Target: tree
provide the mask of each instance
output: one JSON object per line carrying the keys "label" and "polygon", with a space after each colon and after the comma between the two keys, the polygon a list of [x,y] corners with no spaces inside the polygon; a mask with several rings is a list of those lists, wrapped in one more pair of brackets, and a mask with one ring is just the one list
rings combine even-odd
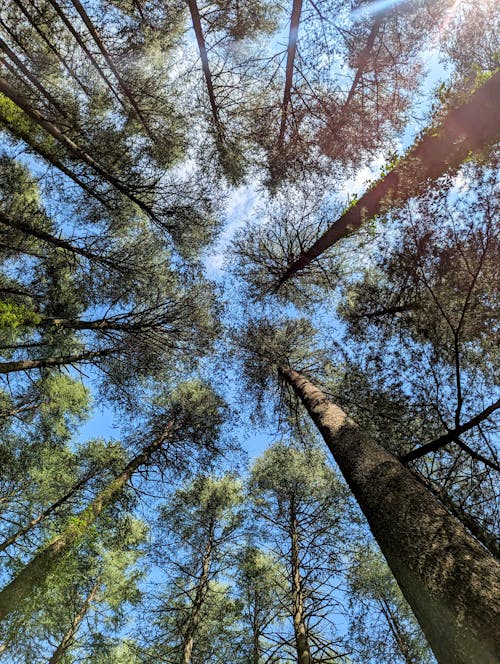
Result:
{"label": "tree", "polygon": [[364,543],[354,552],[352,563],[348,572],[350,601],[352,613],[348,644],[355,644],[356,655],[361,661],[374,662],[384,661],[389,664],[393,662],[403,662],[407,664],[427,663],[433,661],[413,615],[382,556]]}
{"label": "tree", "polygon": [[113,480],[94,497],[85,508],[70,518],[61,532],[49,540],[19,573],[0,592],[0,618],[3,619],[18,608],[19,604],[45,583],[48,574],[54,570],[67,553],[79,546],[87,532],[105,510],[116,502],[136,472],[143,466],[147,466],[154,455],[164,451],[167,459],[175,468],[176,448],[184,446],[195,435],[197,446],[203,441],[200,452],[210,450],[222,422],[224,405],[217,396],[212,394],[208,386],[193,383],[181,385],[168,398],[168,408],[150,424],[150,429],[141,449],[120,471]]}
{"label": "tree", "polygon": [[[177,489],[167,504],[161,508],[161,524],[169,534],[169,549],[163,544],[158,547],[157,559],[168,569],[168,589],[157,599],[155,608],[157,632],[154,638],[158,644],[153,652],[160,650],[161,656],[169,661],[180,661],[184,664],[202,663],[221,656],[224,646],[224,638],[230,639],[232,625],[236,620],[238,614],[236,605],[229,595],[227,586],[224,582],[224,575],[231,549],[241,524],[242,489],[240,482],[231,475],[220,476],[199,475],[185,486]],[[166,552],[171,548],[179,553],[173,557]]]}
{"label": "tree", "polygon": [[[304,406],[327,444],[359,505],[402,591],[413,610],[436,656],[443,662],[474,662],[479,652],[485,661],[494,661],[497,638],[493,624],[485,628],[498,592],[495,587],[498,563],[406,468],[391,454],[369,439],[341,409],[329,401],[327,396],[304,375],[291,368],[291,361],[311,362],[311,351],[307,352],[307,340],[299,324],[290,322],[274,335],[270,326],[253,326],[243,343],[243,360],[247,379],[253,380],[252,390],[258,391],[278,376],[292,391]],[[294,337],[303,344],[287,356],[287,347],[281,348],[279,342],[283,338],[293,350]],[[491,578],[486,587],[483,581]]]}
{"label": "tree", "polygon": [[[342,556],[339,540],[340,526],[345,496],[322,451],[314,447],[303,449],[293,444],[275,443],[257,459],[252,469],[249,484],[254,513],[261,525],[264,541],[270,544],[276,558],[286,571],[286,576],[278,586],[285,615],[289,616],[293,625],[293,636],[289,644],[295,652],[296,661],[305,664],[324,659],[341,657],[335,637],[335,625],[329,623],[336,604],[335,597],[334,560]],[[284,644],[278,643],[277,649],[281,650]]]}
{"label": "tree", "polygon": [[249,544],[237,554],[238,564],[236,575],[237,596],[242,604],[242,613],[240,619],[243,625],[243,632],[241,636],[244,656],[243,661],[249,664],[259,664],[262,660],[272,649],[272,642],[270,636],[272,628],[279,620],[281,612],[281,604],[279,596],[276,591],[279,587],[279,579],[284,575],[273,555],[265,552],[253,545]]}

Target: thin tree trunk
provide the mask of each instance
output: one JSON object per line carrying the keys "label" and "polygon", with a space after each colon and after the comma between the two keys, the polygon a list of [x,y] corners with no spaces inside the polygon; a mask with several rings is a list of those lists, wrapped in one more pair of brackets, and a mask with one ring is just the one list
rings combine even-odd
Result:
{"label": "thin tree trunk", "polygon": [[124,94],[130,103],[138,120],[140,121],[149,137],[153,140],[154,138],[148,126],[147,122],[134,97],[131,91],[125,82],[113,61],[93,23],[79,0],[70,0],[89,31],[107,63],[109,67],[119,84]]}
{"label": "thin tree trunk", "polygon": [[291,550],[292,592],[293,618],[295,641],[297,656],[297,664],[312,664],[312,659],[307,638],[307,629],[305,621],[305,615],[304,598],[300,568],[298,525],[293,499],[292,498],[290,509],[290,528]]}
{"label": "thin tree trunk", "polygon": [[460,522],[448,513],[443,507],[396,458],[368,439],[339,407],[329,402],[328,398],[306,378],[292,369],[283,367],[279,371],[282,378],[290,385],[305,407],[321,433],[366,517],[373,533],[403,593],[414,612],[440,664],[495,664],[500,643],[500,566],[497,561],[477,543]]}
{"label": "thin tree trunk", "polygon": [[118,350],[114,348],[86,352],[78,354],[59,357],[51,357],[32,360],[30,359],[7,362],[0,362],[0,374],[8,374],[23,371],[27,371],[39,368],[43,368],[64,366],[92,360],[109,355]]}
{"label": "thin tree trunk", "polygon": [[128,114],[128,109],[114,88],[110,80],[89,49],[75,28],[73,24],[66,16],[64,12],[56,0],[48,0],[49,3],[53,8],[65,26],[72,35],[89,60],[95,68],[106,85],[113,95]]}
{"label": "thin tree trunk", "polygon": [[48,661],[48,664],[58,664],[62,661],[65,654],[69,647],[71,647],[79,627],[90,607],[97,595],[100,587],[100,579],[94,585],[84,602],[80,610],[73,619],[68,630]]}
{"label": "thin tree trunk", "polygon": [[419,194],[429,183],[462,163],[470,153],[480,151],[495,143],[500,136],[500,128],[498,122],[498,109],[500,105],[500,72],[498,72],[472,94],[468,102],[450,111],[438,128],[427,133],[398,164],[369,190],[334,223],[326,231],[315,243],[287,268],[277,284],[276,288],[308,265],[316,258],[342,238],[356,230],[365,222],[388,209],[401,205],[409,198]]}
{"label": "thin tree trunk", "polygon": [[62,145],[74,156],[82,161],[91,168],[106,181],[132,201],[152,219],[158,221],[150,207],[136,196],[125,184],[94,160],[87,152],[68,137],[54,124],[50,121],[44,118],[39,111],[31,107],[28,101],[21,95],[4,79],[0,77],[0,92],[8,98],[17,106],[33,121],[46,131]]}
{"label": "thin tree trunk", "polygon": [[89,473],[81,478],[60,498],[44,510],[36,517],[20,528],[12,535],[4,541],[0,543],[0,552],[4,551],[21,537],[29,532],[76,494],[79,490],[83,488],[88,481],[96,474],[95,470],[93,473]]}
{"label": "thin tree trunk", "polygon": [[278,154],[282,152],[284,144],[288,111],[291,100],[291,92],[293,80],[294,63],[297,49],[298,33],[302,9],[303,0],[293,0],[292,10],[289,29],[289,35],[287,51],[287,57],[285,73],[285,82],[283,96],[281,118],[277,146],[276,150]]}
{"label": "thin tree trunk", "polygon": [[65,116],[66,113],[51,94],[29,70],[22,61],[12,50],[6,42],[0,37],[0,48],[13,63],[15,66],[10,65],[7,61],[3,63],[11,72],[22,80],[22,77],[19,72],[21,72],[61,115]]}
{"label": "thin tree trunk", "polygon": [[407,664],[419,664],[411,654],[408,644],[407,635],[401,625],[397,616],[392,610],[389,604],[385,599],[381,599],[379,602],[382,612],[390,630],[394,637],[398,648],[402,656]]}
{"label": "thin tree trunk", "polygon": [[205,599],[208,587],[210,569],[215,525],[211,519],[208,530],[208,539],[202,561],[202,571],[197,584],[195,596],[191,612],[186,631],[184,635],[182,650],[181,664],[190,664],[193,650],[195,635],[201,619],[201,612]]}
{"label": "thin tree trunk", "polygon": [[101,491],[87,507],[70,520],[61,534],[57,536],[34,557],[0,593],[0,620],[4,619],[18,607],[20,602],[27,598],[39,587],[43,584],[48,574],[55,569],[57,565],[67,552],[79,544],[88,529],[105,509],[117,499],[131,478],[138,468],[148,463],[154,452],[161,448],[172,432],[173,424],[169,423],[161,436],[156,439],[142,450],[105,489]]}
{"label": "thin tree trunk", "polygon": [[187,2],[191,16],[192,23],[198,46],[204,76],[211,110],[218,141],[223,147],[224,141],[224,130],[220,118],[219,111],[215,96],[213,81],[208,58],[207,50],[202,28],[200,15],[196,0],[187,0]]}
{"label": "thin tree trunk", "polygon": [[13,120],[3,113],[0,106],[0,120],[15,138],[21,140],[29,146],[34,152],[69,178],[83,190],[105,206],[110,205],[106,199],[93,189],[76,174],[63,164],[59,158],[44,146],[42,142],[37,142],[24,127],[14,123]]}
{"label": "thin tree trunk", "polygon": [[[41,29],[36,19],[33,19],[20,0],[13,0],[16,5],[21,11],[27,20],[29,24],[35,31],[63,66],[69,74],[81,88],[87,96],[90,96],[91,92],[87,86],[83,83],[65,59],[50,41],[49,39]],[[18,46],[29,56],[30,56],[15,35],[3,21],[1,24]],[[33,2],[32,0],[28,1],[37,12],[41,19],[43,15]]]}

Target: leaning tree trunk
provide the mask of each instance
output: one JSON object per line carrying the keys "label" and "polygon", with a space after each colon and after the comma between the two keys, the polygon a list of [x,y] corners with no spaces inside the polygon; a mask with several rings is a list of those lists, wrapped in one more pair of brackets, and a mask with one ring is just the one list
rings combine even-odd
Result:
{"label": "leaning tree trunk", "polygon": [[481,151],[496,143],[500,136],[498,120],[498,108],[500,104],[500,72],[497,72],[472,94],[469,100],[461,106],[450,111],[437,128],[428,130],[424,136],[399,162],[393,169],[384,176],[326,230],[316,242],[287,267],[277,284],[276,289],[341,239],[356,230],[367,221],[395,206],[400,206],[407,200],[425,190],[430,180],[434,181],[445,173],[458,166],[473,152]]}
{"label": "leaning tree trunk", "polygon": [[297,519],[295,511],[294,501],[292,499],[290,509],[290,528],[291,550],[292,591],[293,619],[296,650],[297,652],[297,664],[312,664],[312,659],[307,638],[307,630],[305,620],[304,596],[300,571],[300,565],[298,527]]}
{"label": "leaning tree trunk", "polygon": [[500,565],[395,457],[367,438],[340,408],[330,402],[324,393],[298,372],[288,368],[280,368],[279,374],[293,389],[302,402],[321,433],[366,517],[373,533],[404,595],[414,612],[440,664],[493,664],[498,662],[497,654],[500,648]]}
{"label": "leaning tree trunk", "polygon": [[0,620],[5,618],[18,607],[20,602],[31,595],[35,589],[41,586],[49,574],[53,571],[64,556],[83,539],[87,531],[103,511],[119,497],[128,482],[139,467],[148,463],[152,454],[162,446],[171,434],[172,424],[168,424],[162,436],[157,438],[142,450],[105,489],[101,491],[87,507],[71,519],[61,534],[57,536],[34,557],[0,593]]}

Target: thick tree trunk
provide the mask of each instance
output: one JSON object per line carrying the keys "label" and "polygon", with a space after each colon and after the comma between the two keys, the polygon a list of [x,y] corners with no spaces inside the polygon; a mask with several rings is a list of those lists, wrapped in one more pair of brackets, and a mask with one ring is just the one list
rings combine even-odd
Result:
{"label": "thick tree trunk", "polygon": [[300,565],[298,525],[293,499],[292,498],[290,509],[291,570],[292,572],[292,604],[294,631],[297,656],[297,664],[312,664],[312,660],[307,638],[307,629],[305,618],[304,596],[300,571]]}
{"label": "thick tree trunk", "polygon": [[417,195],[427,187],[428,183],[461,164],[472,152],[480,151],[494,144],[500,138],[500,128],[498,122],[498,109],[500,105],[500,73],[499,71],[472,94],[468,102],[450,111],[439,127],[425,135],[396,166],[371,188],[334,223],[325,232],[318,240],[293,263],[288,267],[277,284],[277,289],[283,283],[312,262],[317,257],[342,238],[356,230],[365,222],[388,209],[401,205],[411,197]]}
{"label": "thick tree trunk", "polygon": [[0,620],[4,619],[17,608],[20,602],[30,596],[32,592],[43,584],[47,576],[57,565],[64,555],[81,541],[88,529],[105,509],[117,499],[136,470],[140,467],[148,463],[153,453],[160,448],[170,436],[172,432],[173,425],[169,424],[162,435],[157,438],[129,463],[117,477],[83,510],[70,520],[66,528],[36,555],[0,593]]}
{"label": "thick tree trunk", "polygon": [[89,594],[85,600],[80,610],[73,619],[68,630],[48,661],[48,664],[58,664],[62,661],[65,654],[69,647],[71,647],[79,627],[90,607],[97,595],[101,583],[97,581],[92,588]]}
{"label": "thick tree trunk", "polygon": [[413,610],[440,664],[495,664],[500,647],[500,565],[433,496],[416,479],[396,458],[365,437],[352,420],[305,377],[290,368],[281,368],[279,374],[293,389],[304,405],[321,433],[366,517],[373,533],[403,593]]}

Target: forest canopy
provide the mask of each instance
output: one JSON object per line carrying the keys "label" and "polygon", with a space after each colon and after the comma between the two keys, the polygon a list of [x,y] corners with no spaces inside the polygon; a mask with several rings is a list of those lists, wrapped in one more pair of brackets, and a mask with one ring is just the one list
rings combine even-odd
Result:
{"label": "forest canopy", "polygon": [[498,428],[500,370],[499,15],[495,0],[248,0],[10,0],[0,10],[0,663],[13,664],[495,664],[500,650],[500,542]]}

